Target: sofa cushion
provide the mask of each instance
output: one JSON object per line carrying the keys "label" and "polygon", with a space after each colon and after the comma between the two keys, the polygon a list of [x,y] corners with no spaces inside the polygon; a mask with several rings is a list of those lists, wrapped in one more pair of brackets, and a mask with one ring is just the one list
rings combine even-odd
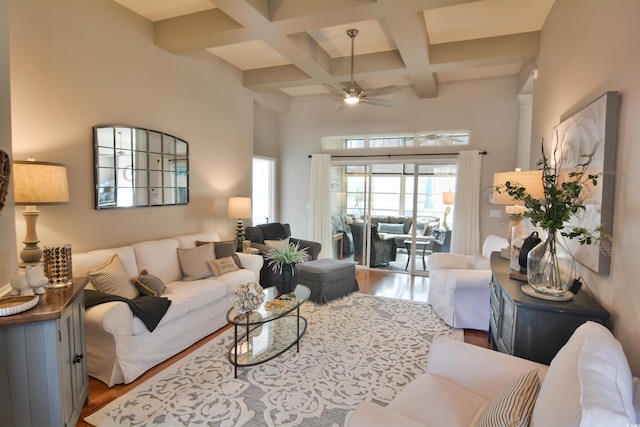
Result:
{"label": "sofa cushion", "polygon": [[73,277],[85,277],[89,271],[98,269],[107,264],[114,254],[118,254],[119,258],[125,266],[130,276],[135,276],[139,274],[134,251],[131,246],[125,246],[109,249],[100,249],[84,253],[72,253],[72,263]]}
{"label": "sofa cushion", "polygon": [[215,278],[215,280],[225,283],[227,293],[232,293],[237,289],[238,285],[252,282],[256,282],[256,275],[253,271],[246,269],[237,269],[239,270],[227,273]]}
{"label": "sofa cushion", "polygon": [[199,308],[224,298],[230,298],[227,294],[227,289],[224,283],[210,276],[209,278],[187,282],[175,282],[167,284],[167,288],[166,293],[183,297],[188,301],[188,311],[192,311]]}
{"label": "sofa cushion", "polygon": [[162,239],[162,240],[139,242],[132,245],[134,251],[139,272],[145,269],[163,280],[165,284],[183,279],[176,251],[178,247],[178,241],[174,239]]}
{"label": "sofa cushion", "polygon": [[540,387],[540,381],[538,375],[538,368],[524,373],[511,382],[489,405],[483,415],[477,427],[527,427],[530,421],[533,409]]}
{"label": "sofa cushion", "polygon": [[541,388],[533,413],[531,423],[531,427],[566,426],[591,426],[618,425],[623,426],[637,422],[633,405],[633,383],[629,366],[620,344],[604,326],[593,322],[587,322],[580,326],[552,360]]}
{"label": "sofa cushion", "polygon": [[445,426],[450,427],[475,426],[483,414],[490,401],[482,396],[461,386],[450,380],[429,374],[424,374],[419,376],[397,395],[387,407],[388,408],[426,426]]}
{"label": "sofa cushion", "polygon": [[131,280],[129,273],[117,254],[115,254],[106,265],[96,270],[88,272],[88,276],[95,287],[100,291],[106,293],[120,296],[124,298],[131,299],[138,297],[139,293],[137,289]]}
{"label": "sofa cushion", "polygon": [[177,248],[177,254],[180,266],[183,276],[183,281],[191,281],[205,278],[211,276],[212,272],[208,263],[210,260],[215,259],[213,242],[187,249]]}
{"label": "sofa cushion", "polygon": [[377,227],[379,233],[387,233],[400,234],[404,234],[404,224],[400,223],[386,223],[380,222]]}
{"label": "sofa cushion", "polygon": [[141,295],[150,296],[160,296],[164,292],[165,286],[164,282],[156,276],[148,274],[147,270],[143,270],[139,276],[133,278],[132,280]]}
{"label": "sofa cushion", "polygon": [[232,257],[226,257],[218,259],[213,259],[208,261],[208,265],[215,276],[218,277],[224,274],[235,271],[239,270],[238,266],[235,263]]}

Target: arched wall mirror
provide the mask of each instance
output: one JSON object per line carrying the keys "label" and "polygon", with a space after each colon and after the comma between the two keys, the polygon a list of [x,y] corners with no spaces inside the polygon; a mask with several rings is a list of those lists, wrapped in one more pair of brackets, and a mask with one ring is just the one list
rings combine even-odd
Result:
{"label": "arched wall mirror", "polygon": [[188,143],[171,135],[157,131],[129,126],[110,125],[108,126],[94,126],[95,194],[95,209],[104,209],[189,204],[189,168]]}

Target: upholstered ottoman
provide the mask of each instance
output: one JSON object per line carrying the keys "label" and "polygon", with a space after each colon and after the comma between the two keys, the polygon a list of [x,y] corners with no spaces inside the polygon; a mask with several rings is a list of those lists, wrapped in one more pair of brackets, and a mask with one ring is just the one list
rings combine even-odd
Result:
{"label": "upholstered ottoman", "polygon": [[326,303],[332,300],[346,295],[352,292],[359,290],[355,274],[355,264],[351,262],[331,259],[319,259],[298,266],[299,276],[298,283],[307,286],[311,292],[309,300],[320,304]]}

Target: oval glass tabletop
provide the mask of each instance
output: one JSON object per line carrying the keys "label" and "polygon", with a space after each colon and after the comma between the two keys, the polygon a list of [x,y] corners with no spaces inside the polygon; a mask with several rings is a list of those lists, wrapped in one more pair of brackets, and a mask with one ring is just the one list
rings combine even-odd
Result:
{"label": "oval glass tabletop", "polygon": [[258,309],[248,313],[238,315],[235,308],[231,308],[227,314],[227,319],[229,323],[236,325],[258,325],[272,321],[289,313],[294,310],[307,301],[310,295],[310,289],[302,285],[297,285],[293,293],[280,295],[275,287],[270,287],[265,289],[265,299]]}

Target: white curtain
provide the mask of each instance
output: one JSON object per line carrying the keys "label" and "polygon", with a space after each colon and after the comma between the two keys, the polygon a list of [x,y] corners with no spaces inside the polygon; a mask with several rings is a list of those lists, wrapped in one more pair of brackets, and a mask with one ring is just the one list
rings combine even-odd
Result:
{"label": "white curtain", "polygon": [[321,245],[321,251],[318,258],[333,258],[333,245],[331,221],[331,201],[330,166],[331,156],[328,154],[313,154],[311,164],[310,194],[309,213],[309,237],[311,241],[319,242]]}
{"label": "white curtain", "polygon": [[479,151],[475,150],[460,152],[458,156],[457,174],[453,220],[454,227],[451,238],[451,252],[461,254],[472,255],[479,251],[479,205],[480,195],[481,155]]}

